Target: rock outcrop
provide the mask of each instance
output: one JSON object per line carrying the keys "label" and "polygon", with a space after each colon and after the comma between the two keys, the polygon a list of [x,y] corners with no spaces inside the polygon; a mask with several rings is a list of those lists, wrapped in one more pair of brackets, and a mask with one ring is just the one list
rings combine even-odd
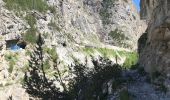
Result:
{"label": "rock outcrop", "polygon": [[147,72],[151,73],[155,72],[159,72],[167,76],[170,76],[170,35],[170,1],[168,0],[142,0],[141,3],[141,12],[142,18],[145,18],[150,20],[145,34],[143,34],[139,40],[139,54],[140,58],[139,61],[140,65],[144,67]]}

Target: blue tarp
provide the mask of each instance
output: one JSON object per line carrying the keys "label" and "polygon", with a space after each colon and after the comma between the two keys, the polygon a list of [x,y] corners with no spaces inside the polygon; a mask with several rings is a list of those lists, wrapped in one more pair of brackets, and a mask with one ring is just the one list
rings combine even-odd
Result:
{"label": "blue tarp", "polygon": [[17,51],[21,49],[21,47],[16,44],[11,44],[10,49],[13,51]]}

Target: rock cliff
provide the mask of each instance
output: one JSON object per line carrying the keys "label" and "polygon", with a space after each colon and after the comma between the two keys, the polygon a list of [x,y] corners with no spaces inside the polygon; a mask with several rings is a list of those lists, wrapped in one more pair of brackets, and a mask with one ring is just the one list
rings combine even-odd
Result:
{"label": "rock cliff", "polygon": [[155,72],[159,72],[164,75],[169,76],[170,70],[169,68],[170,64],[170,60],[169,62],[170,57],[169,53],[170,41],[169,43],[170,39],[169,36],[170,32],[169,28],[170,22],[169,23],[170,17],[170,7],[169,9],[170,1],[168,0],[142,0],[141,3],[141,17],[145,19],[149,19],[148,27],[146,31],[147,32],[143,34],[139,40],[139,53],[140,57],[139,61],[140,65],[144,67],[146,70],[146,71],[151,73]]}

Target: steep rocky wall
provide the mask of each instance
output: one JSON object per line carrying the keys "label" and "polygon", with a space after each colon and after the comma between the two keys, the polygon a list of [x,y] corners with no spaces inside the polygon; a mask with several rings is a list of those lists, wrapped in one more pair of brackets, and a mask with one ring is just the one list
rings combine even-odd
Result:
{"label": "steep rocky wall", "polygon": [[169,76],[170,70],[170,51],[169,53],[170,47],[170,7],[169,9],[170,1],[168,0],[142,0],[141,2],[141,6],[144,7],[145,7],[145,9],[143,8],[141,12],[142,17],[149,18],[150,20],[146,33],[139,39],[139,51],[140,57],[139,61],[140,65],[144,67],[146,71],[151,73],[157,71],[168,76]]}
{"label": "steep rocky wall", "polygon": [[[53,37],[57,40],[58,36],[62,42],[63,42],[63,40],[67,41],[68,40],[66,35],[70,35],[76,43],[81,44],[85,44],[94,45],[99,44],[93,41],[96,40],[96,37],[99,37],[101,42],[113,45],[130,47],[131,48],[136,48],[136,42],[139,37],[146,27],[145,23],[139,19],[139,15],[134,5],[131,0],[47,0],[48,4],[52,6],[56,9],[56,14],[51,13],[48,11],[47,13],[43,14],[36,12],[36,19],[37,21],[36,26],[40,33],[47,33],[52,37]],[[2,23],[0,27],[1,31],[1,37],[10,37],[9,34],[13,34],[15,33],[20,35],[20,33],[24,33],[25,31],[29,29],[29,26],[23,18],[19,16],[20,17],[16,16],[16,15],[15,11],[12,12],[6,9],[5,4],[2,0],[1,1],[1,19],[0,19]],[[114,38],[117,36],[112,36],[110,32],[115,31],[115,29],[119,29],[118,38],[121,32],[125,38],[121,39]],[[52,20],[58,26],[60,30],[55,30],[48,26],[48,25]],[[25,16],[26,12],[22,14]],[[51,33],[53,33],[53,36],[50,34]],[[61,39],[61,38],[65,38],[66,39]],[[57,42],[61,42],[61,41],[57,41]],[[7,16],[9,17],[4,17]]]}

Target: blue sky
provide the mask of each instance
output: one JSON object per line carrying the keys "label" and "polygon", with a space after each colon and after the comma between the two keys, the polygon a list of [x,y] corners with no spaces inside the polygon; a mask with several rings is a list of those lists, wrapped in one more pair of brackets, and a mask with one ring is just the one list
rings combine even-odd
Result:
{"label": "blue sky", "polygon": [[135,4],[139,12],[140,10],[140,0],[133,0],[133,1]]}

